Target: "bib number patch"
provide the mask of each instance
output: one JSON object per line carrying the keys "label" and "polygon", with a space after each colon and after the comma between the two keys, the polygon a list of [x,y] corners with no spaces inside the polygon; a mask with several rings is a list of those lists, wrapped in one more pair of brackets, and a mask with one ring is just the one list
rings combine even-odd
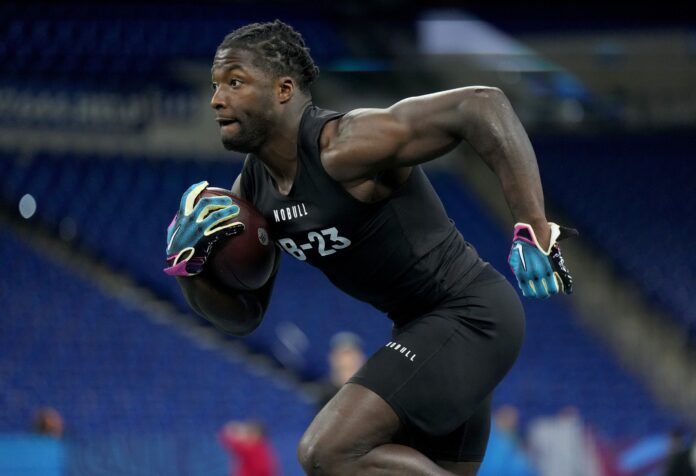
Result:
{"label": "bib number patch", "polygon": [[308,243],[298,244],[291,238],[282,238],[277,241],[285,251],[300,261],[305,261],[307,258],[305,252],[311,250],[316,249],[320,256],[328,256],[333,254],[342,249],[346,248],[351,245],[351,241],[345,237],[339,236],[336,226],[318,231],[309,231],[307,236]]}

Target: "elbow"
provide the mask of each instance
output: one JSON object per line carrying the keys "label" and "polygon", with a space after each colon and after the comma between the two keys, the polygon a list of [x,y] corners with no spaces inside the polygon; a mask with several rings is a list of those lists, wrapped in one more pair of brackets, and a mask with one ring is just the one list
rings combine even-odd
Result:
{"label": "elbow", "polygon": [[485,96],[486,105],[495,113],[500,114],[512,113],[512,107],[509,100],[503,91],[496,87],[485,87],[481,94]]}
{"label": "elbow", "polygon": [[250,334],[261,324],[264,315],[262,311],[255,315],[250,315],[241,317],[237,316],[221,316],[201,315],[218,330],[223,333],[231,336],[240,337],[248,336]]}
{"label": "elbow", "polygon": [[472,86],[464,88],[461,100],[459,106],[459,110],[463,115],[478,114],[495,111],[503,108],[508,108],[510,104],[504,92],[500,88],[489,86]]}
{"label": "elbow", "polygon": [[500,88],[491,86],[473,86],[474,94],[485,97],[490,98],[501,97],[505,97],[504,92]]}
{"label": "elbow", "polygon": [[459,106],[460,122],[463,126],[462,137],[475,148],[479,154],[486,154],[495,152],[503,146],[515,121],[516,116],[509,101],[503,91],[497,87],[479,86],[469,87]]}
{"label": "elbow", "polygon": [[248,320],[243,323],[232,323],[234,324],[219,322],[215,322],[213,323],[216,328],[227,335],[238,337],[244,337],[250,335],[259,326],[263,319],[262,315],[255,319]]}
{"label": "elbow", "polygon": [[213,312],[195,307],[192,308],[198,315],[211,324],[222,333],[233,336],[242,337],[251,334],[262,322],[265,312],[261,305],[253,309],[247,309],[243,311],[238,310],[230,312],[232,310],[217,310]]}

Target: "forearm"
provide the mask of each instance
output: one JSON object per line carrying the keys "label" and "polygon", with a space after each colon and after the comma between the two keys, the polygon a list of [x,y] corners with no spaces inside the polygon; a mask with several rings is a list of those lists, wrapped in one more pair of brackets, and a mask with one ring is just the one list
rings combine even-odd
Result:
{"label": "forearm", "polygon": [[240,292],[229,289],[224,289],[203,273],[197,276],[177,278],[185,298],[194,311],[223,331],[235,335],[246,335],[253,331],[260,323],[264,312],[262,303],[253,292]]}
{"label": "forearm", "polygon": [[541,182],[535,154],[528,136],[521,123],[504,94],[495,88],[485,88],[474,93],[474,97],[469,99],[465,106],[467,117],[464,122],[466,126],[461,136],[476,150],[482,159],[496,175],[500,181],[505,198],[515,221],[528,223],[532,225],[541,241],[546,243],[549,233],[544,207],[544,200]]}

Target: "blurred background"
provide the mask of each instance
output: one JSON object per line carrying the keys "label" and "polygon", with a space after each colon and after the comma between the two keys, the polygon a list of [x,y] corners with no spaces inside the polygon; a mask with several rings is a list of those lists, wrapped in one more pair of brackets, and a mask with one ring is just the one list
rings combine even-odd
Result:
{"label": "blurred background", "polygon": [[[582,236],[563,247],[576,282],[576,294],[542,302],[525,301],[528,331],[521,356],[494,396],[494,429],[481,475],[690,475],[696,456],[692,448],[696,419],[696,156],[696,14],[669,2],[642,7],[505,3],[377,0],[369,3],[272,1],[118,4],[3,3],[0,7],[0,381],[0,475],[224,475],[250,460],[266,459],[284,475],[302,475],[295,457],[296,444],[327,392],[367,356],[389,341],[390,322],[376,311],[339,293],[318,271],[284,256],[269,311],[258,331],[246,338],[231,338],[216,331],[188,309],[174,281],[163,274],[165,230],[187,185],[203,179],[228,189],[241,169],[241,156],[223,150],[210,106],[210,62],[224,34],[247,23],[278,18],[300,30],[322,72],[313,88],[314,104],[336,110],[387,106],[404,97],[475,84],[498,86],[507,94],[530,136],[538,156],[550,220],[578,228]],[[465,145],[428,165],[427,172],[460,230],[485,259],[511,279],[506,260],[513,226],[496,179]]]}

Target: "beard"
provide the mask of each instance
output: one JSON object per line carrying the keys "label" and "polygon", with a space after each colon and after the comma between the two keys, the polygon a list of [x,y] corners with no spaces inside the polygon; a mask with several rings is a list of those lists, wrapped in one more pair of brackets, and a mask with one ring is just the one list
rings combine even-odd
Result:
{"label": "beard", "polygon": [[273,125],[271,119],[261,114],[257,114],[252,116],[246,116],[238,120],[235,132],[231,133],[221,129],[221,140],[223,145],[227,150],[245,153],[252,153],[258,151],[268,137]]}

